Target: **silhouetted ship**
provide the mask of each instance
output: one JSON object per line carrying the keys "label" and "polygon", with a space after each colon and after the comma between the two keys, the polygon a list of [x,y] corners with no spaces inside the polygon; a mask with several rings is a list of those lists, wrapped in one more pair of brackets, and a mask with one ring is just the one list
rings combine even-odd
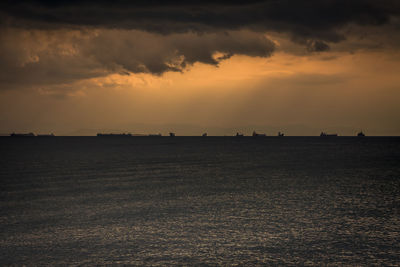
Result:
{"label": "silhouetted ship", "polygon": [[202,137],[207,137],[207,133],[204,133],[203,132]]}
{"label": "silhouetted ship", "polygon": [[169,134],[170,137],[175,137],[175,133],[171,132]]}
{"label": "silhouetted ship", "polygon": [[357,137],[365,137],[365,135],[361,130],[357,135]]}
{"label": "silhouetted ship", "polygon": [[238,137],[243,137],[244,135],[238,132],[237,132],[235,136]]}
{"label": "silhouetted ship", "polygon": [[150,134],[147,136],[152,137],[159,137],[163,136],[159,133],[160,134]]}
{"label": "silhouetted ship", "polygon": [[124,133],[118,134],[112,133],[98,133],[97,136],[100,137],[129,137],[133,135],[129,133],[126,133],[128,134]]}
{"label": "silhouetted ship", "polygon": [[9,135],[12,137],[32,137],[36,136],[32,133],[13,133]]}
{"label": "silhouetted ship", "polygon": [[56,136],[52,133],[50,134],[39,134],[36,136],[41,137],[54,137]]}
{"label": "silhouetted ship", "polygon": [[255,137],[264,137],[267,135],[263,133],[263,134],[256,133],[254,130],[252,136]]}
{"label": "silhouetted ship", "polygon": [[283,137],[284,135],[284,133],[278,132],[278,137]]}
{"label": "silhouetted ship", "polygon": [[330,134],[323,132],[321,132],[320,137],[336,137],[339,136],[335,133],[336,134]]}

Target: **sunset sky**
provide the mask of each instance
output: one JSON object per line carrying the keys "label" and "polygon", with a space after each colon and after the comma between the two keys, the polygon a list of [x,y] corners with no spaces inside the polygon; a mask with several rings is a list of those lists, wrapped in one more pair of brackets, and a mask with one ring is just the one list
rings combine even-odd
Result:
{"label": "sunset sky", "polygon": [[254,130],[272,135],[282,131],[289,135],[318,135],[321,131],[334,132],[340,135],[354,135],[362,129],[367,135],[400,135],[400,0],[318,0],[296,1],[285,0],[221,1],[53,1],[49,0],[13,1],[0,1],[0,134],[16,132],[54,133],[58,135],[93,135],[98,132],[167,133],[172,130],[178,135],[199,135],[206,131],[211,135],[233,135],[238,131],[248,135]]}

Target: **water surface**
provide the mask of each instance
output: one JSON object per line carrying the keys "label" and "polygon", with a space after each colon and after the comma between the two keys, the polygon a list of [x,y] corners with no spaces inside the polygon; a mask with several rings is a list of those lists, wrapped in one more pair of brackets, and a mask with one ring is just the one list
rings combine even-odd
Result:
{"label": "water surface", "polygon": [[114,264],[153,265],[330,265],[397,265],[400,261],[400,138],[378,137],[357,138],[353,137],[322,138],[318,137],[285,137],[281,138],[189,137],[87,137],[19,138],[1,137],[0,142],[0,176],[1,182],[0,209],[0,260],[3,265],[91,265]]}

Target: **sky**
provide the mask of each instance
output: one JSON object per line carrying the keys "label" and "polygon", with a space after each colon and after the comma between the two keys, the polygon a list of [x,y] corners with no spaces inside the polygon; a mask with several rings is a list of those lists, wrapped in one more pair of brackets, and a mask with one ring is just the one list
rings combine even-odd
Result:
{"label": "sky", "polygon": [[353,135],[362,130],[368,135],[400,135],[400,0],[298,0],[198,1],[125,0],[107,1],[5,0],[0,2],[0,135],[16,132],[54,133],[58,135],[93,135],[98,132],[167,133],[172,131],[179,135],[201,135],[204,131],[211,135],[231,135],[241,132],[247,135],[255,131],[273,135],[280,131],[288,135],[317,135],[322,131],[344,135]]}

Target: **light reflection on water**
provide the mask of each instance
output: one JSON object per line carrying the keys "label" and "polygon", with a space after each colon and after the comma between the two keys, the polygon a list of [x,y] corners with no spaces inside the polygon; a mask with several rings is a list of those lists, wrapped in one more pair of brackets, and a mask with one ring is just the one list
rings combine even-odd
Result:
{"label": "light reflection on water", "polygon": [[0,138],[2,154],[0,161],[1,193],[1,237],[0,248],[1,262],[6,265],[80,265],[84,264],[191,265],[263,265],[396,265],[400,260],[400,216],[400,138],[337,138],[325,140],[320,138],[182,138],[66,138],[21,139]]}

